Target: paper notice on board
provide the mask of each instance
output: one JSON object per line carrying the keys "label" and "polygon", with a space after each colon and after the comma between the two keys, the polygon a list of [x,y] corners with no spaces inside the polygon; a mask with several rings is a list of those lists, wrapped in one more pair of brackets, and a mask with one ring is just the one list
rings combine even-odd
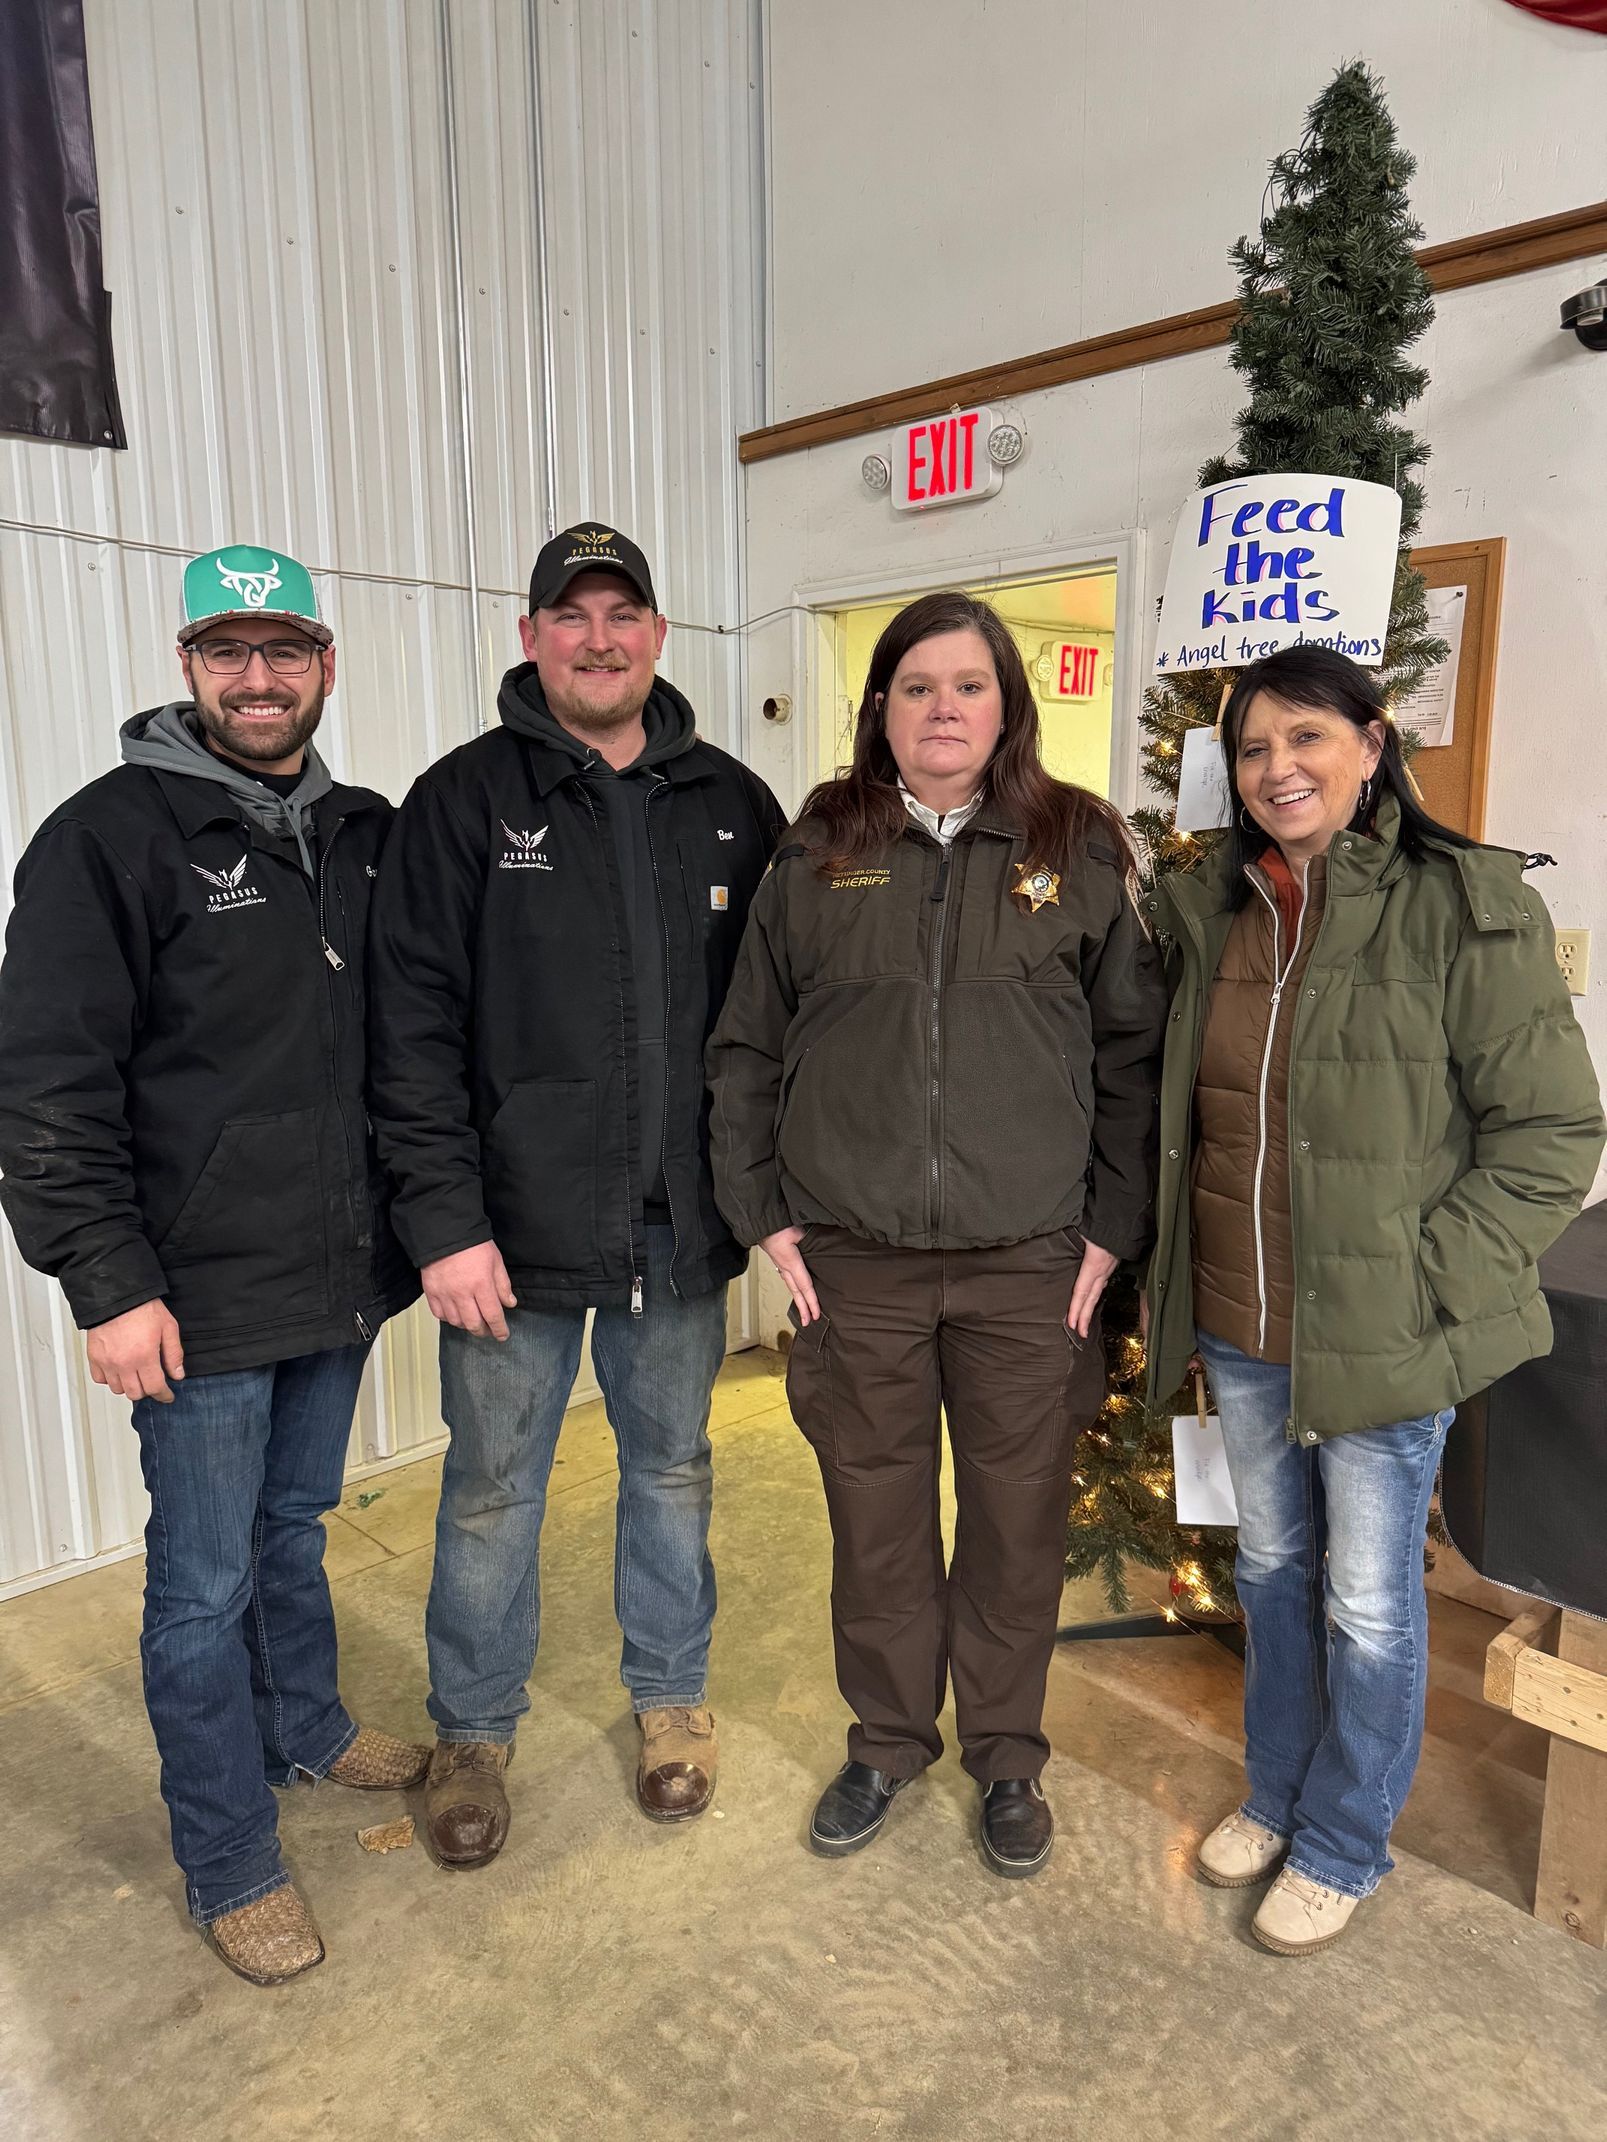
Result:
{"label": "paper notice on board", "polygon": [[1227,774],[1222,746],[1210,728],[1202,725],[1189,729],[1184,735],[1175,823],[1179,832],[1192,832],[1224,828],[1230,824],[1231,813]]}
{"label": "paper notice on board", "polygon": [[1450,643],[1447,658],[1430,670],[1414,692],[1394,705],[1397,726],[1415,730],[1423,748],[1443,748],[1453,743],[1456,692],[1468,591],[1466,585],[1427,589],[1427,635]]}
{"label": "paper notice on board", "polygon": [[1212,1413],[1202,1423],[1197,1414],[1174,1416],[1172,1424],[1176,1510],[1178,1523],[1234,1527],[1238,1522],[1236,1499],[1228,1471],[1219,1417]]}

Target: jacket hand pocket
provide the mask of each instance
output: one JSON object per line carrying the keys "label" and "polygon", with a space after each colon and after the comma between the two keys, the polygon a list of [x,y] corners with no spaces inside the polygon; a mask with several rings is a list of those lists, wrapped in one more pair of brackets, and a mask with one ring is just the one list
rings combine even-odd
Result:
{"label": "jacket hand pocket", "polygon": [[172,1283],[174,1311],[186,1325],[228,1321],[249,1326],[254,1302],[271,1303],[275,1321],[320,1309],[325,1303],[327,1251],[315,1109],[237,1118],[226,1122],[171,1227],[155,1247]]}
{"label": "jacket hand pocket", "polygon": [[600,1259],[597,1218],[597,1087],[591,1080],[529,1079],[513,1084],[482,1134],[482,1173],[486,1208],[499,1247],[508,1265],[574,1271],[598,1268]]}

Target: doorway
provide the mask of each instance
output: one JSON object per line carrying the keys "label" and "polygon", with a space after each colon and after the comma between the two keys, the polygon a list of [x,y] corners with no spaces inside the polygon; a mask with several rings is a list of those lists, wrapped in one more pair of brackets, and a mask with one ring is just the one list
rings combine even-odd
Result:
{"label": "doorway", "polygon": [[[1121,610],[1118,561],[1104,559],[1047,572],[947,582],[990,602],[1007,625],[1021,653],[1038,709],[1044,762],[1052,774],[1122,803],[1115,682]],[[872,651],[879,634],[904,605],[926,589],[911,589],[815,610],[821,633],[820,689],[815,698],[814,772],[817,779],[848,762],[854,726]]]}

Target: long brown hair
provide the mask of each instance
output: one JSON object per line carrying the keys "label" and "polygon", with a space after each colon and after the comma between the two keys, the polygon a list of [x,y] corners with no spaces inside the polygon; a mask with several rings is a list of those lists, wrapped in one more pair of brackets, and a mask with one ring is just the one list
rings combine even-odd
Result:
{"label": "long brown hair", "polygon": [[1106,802],[1085,789],[1055,779],[1042,764],[1038,710],[1017,644],[992,606],[960,590],[931,593],[910,603],[891,620],[876,641],[857,715],[851,764],[810,792],[798,816],[820,830],[813,846],[823,873],[851,869],[898,840],[908,821],[883,715],[886,695],[901,661],[915,646],[932,637],[963,631],[978,632],[988,647],[1002,695],[1003,717],[999,740],[983,776],[985,795],[1018,827],[1024,841],[1024,859],[1034,866],[1064,872],[1096,827],[1114,846],[1123,872],[1133,869],[1132,849],[1121,816]]}

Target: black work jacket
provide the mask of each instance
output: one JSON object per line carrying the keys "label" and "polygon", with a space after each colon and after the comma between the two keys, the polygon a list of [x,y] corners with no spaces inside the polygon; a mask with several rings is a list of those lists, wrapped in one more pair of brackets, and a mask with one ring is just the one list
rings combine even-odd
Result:
{"label": "black work jacket", "polygon": [[108,773],[62,805],[37,832],[18,868],[0,985],[0,1201],[28,1263],[60,1280],[79,1326],[90,1327],[160,1297],[179,1321],[188,1375],[257,1366],[358,1341],[418,1294],[417,1280],[385,1222],[386,1192],[365,1119],[364,940],[376,858],[392,808],[377,793],[337,784],[315,806],[320,875],[310,882],[294,847],[249,824],[220,786],[131,764]]}
{"label": "black work jacket", "polygon": [[[616,846],[591,784],[572,755],[502,726],[452,752],[418,780],[400,809],[383,858],[371,947],[371,1110],[396,1191],[394,1218],[404,1244],[419,1265],[494,1239],[522,1307],[561,1308],[631,1301],[644,1266],[637,1006]],[[725,1284],[747,1261],[712,1199],[703,1050],[725,995],[749,905],[784,819],[765,783],[724,752],[700,740],[653,772],[645,813],[665,942],[667,986],[663,1166],[675,1236],[672,1284],[685,1297]]]}

